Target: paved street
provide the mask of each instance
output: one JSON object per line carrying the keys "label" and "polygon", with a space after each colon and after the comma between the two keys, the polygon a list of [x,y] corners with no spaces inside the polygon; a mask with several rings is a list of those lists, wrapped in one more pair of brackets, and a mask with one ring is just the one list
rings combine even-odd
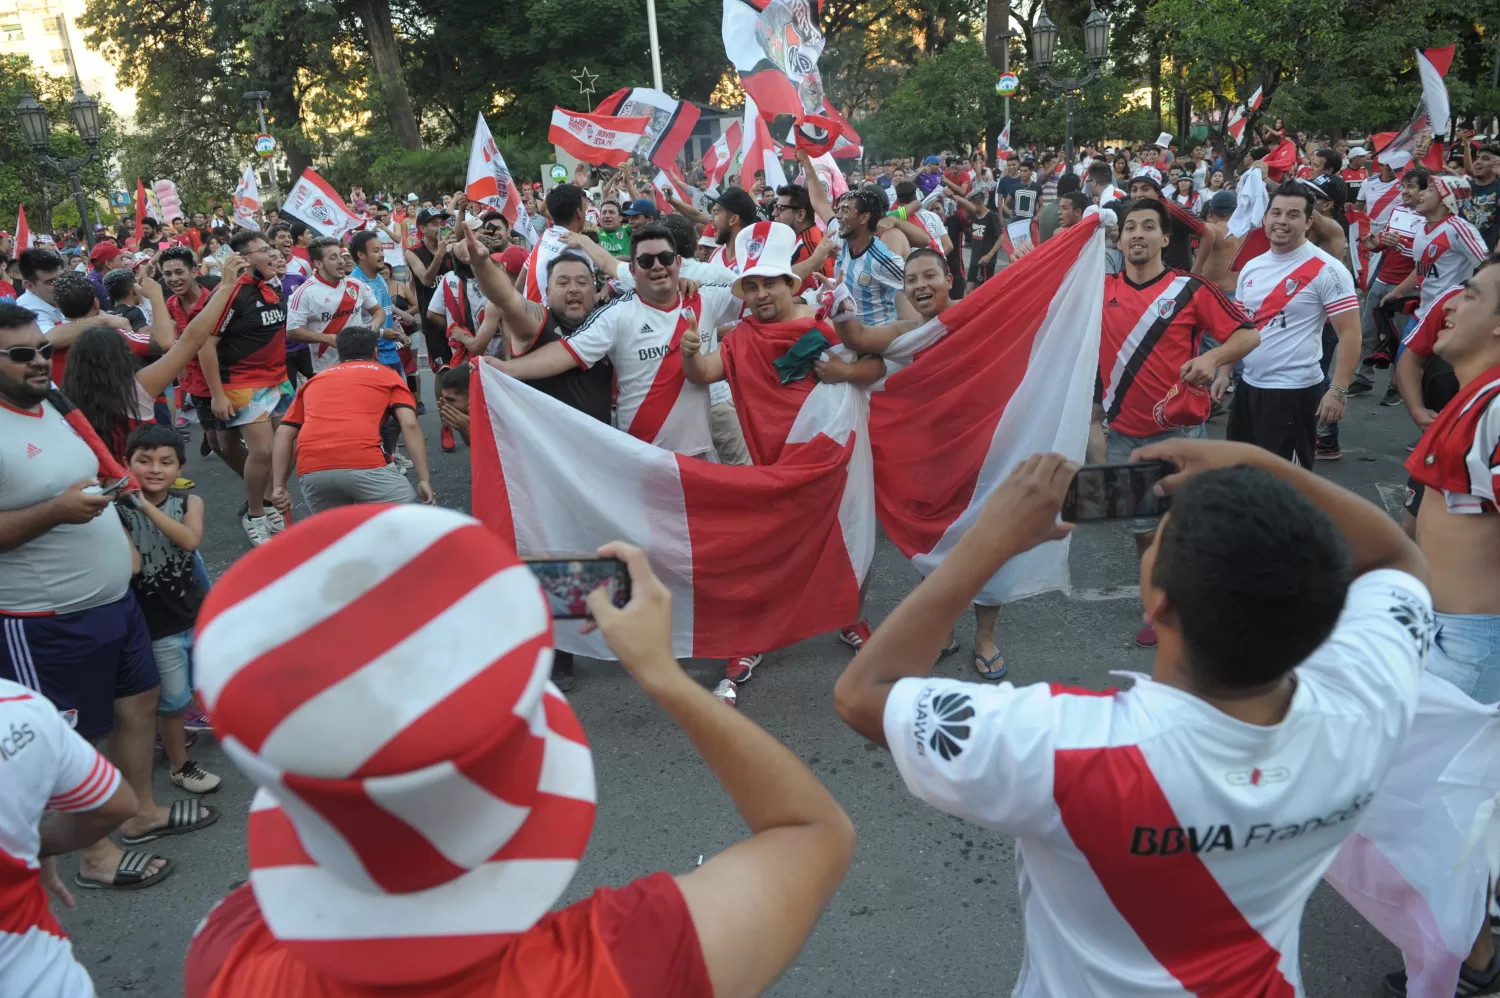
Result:
{"label": "paved street", "polygon": [[[855,863],[799,961],[769,993],[786,998],[819,996],[944,995],[960,998],[1009,994],[1024,951],[1012,842],[934,812],[907,795],[887,755],[854,736],[833,714],[830,688],[852,653],[832,634],[773,653],[741,693],[740,708],[781,738],[805,760],[848,810],[860,835]],[[594,748],[600,794],[599,812],[588,853],[566,901],[576,900],[595,884],[619,884],[658,869],[683,871],[744,835],[739,818],[686,741],[616,666],[580,659],[578,687],[570,697]],[[207,801],[225,812],[218,825],[197,834],[153,843],[178,866],[168,883],[135,894],[77,890],[79,908],[61,917],[102,996],[177,996],[183,957],[195,925],[220,897],[247,876],[244,842],[250,788],[209,737],[192,754],[226,781]],[[1110,670],[1149,671],[1151,656],[1131,643],[1140,619],[1134,549],[1123,526],[1099,525],[1077,529],[1072,549],[1073,597],[1051,594],[1006,607],[1000,614],[1000,643],[1015,682],[1056,681],[1100,688],[1114,683]],[[1395,951],[1326,888],[1310,905],[1302,946],[1307,993],[1318,998],[1362,998],[1379,994],[1379,975],[1400,965]],[[1353,400],[1343,429],[1345,458],[1317,469],[1396,512],[1406,475],[1399,465],[1416,433],[1403,409],[1377,406],[1386,382],[1382,374],[1374,394]],[[249,547],[237,521],[240,482],[214,459],[198,458],[196,428],[186,473],[208,505],[204,557],[216,577]],[[881,541],[869,593],[870,618],[879,622],[914,585],[918,575],[888,543]],[[468,509],[468,452],[453,455],[433,453],[435,490],[444,505]],[[720,678],[722,662],[694,660],[687,667],[706,686]],[[971,676],[966,652],[941,663],[941,674]],[[175,799],[163,759],[157,770],[158,801]],[[431,446],[438,440],[436,415],[421,418]],[[61,866],[70,882],[77,863],[68,858]],[[971,618],[959,627],[967,649]]]}

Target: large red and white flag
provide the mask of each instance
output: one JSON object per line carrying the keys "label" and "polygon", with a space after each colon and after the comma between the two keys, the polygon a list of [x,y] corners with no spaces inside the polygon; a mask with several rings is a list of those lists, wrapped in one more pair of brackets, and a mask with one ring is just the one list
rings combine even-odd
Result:
{"label": "large red and white flag", "polygon": [[[770,464],[728,467],[670,453],[599,422],[483,364],[473,382],[472,445],[474,513],[529,558],[587,552],[614,538],[641,545],[673,595],[673,644],[677,656],[725,657],[752,648],[771,649],[845,626],[857,612],[859,587],[874,556],[876,509],[887,532],[924,572],[939,563],[974,519],[984,500],[1018,462],[1036,451],[1057,450],[1081,461],[1087,441],[1102,306],[1104,239],[1092,215],[1012,265],[979,291],[895,342],[886,355],[889,374],[873,393],[851,385],[801,381],[782,386],[765,356],[744,361],[732,335],[726,342],[736,397],[756,456]],[[1067,544],[1051,542],[1009,563],[984,591],[1002,601],[1068,585]],[[595,657],[611,657],[601,640],[566,622],[555,633],[558,648]],[[768,336],[746,336],[740,346],[752,355]]]}
{"label": "large red and white flag", "polygon": [[742,125],[736,120],[728,126],[705,154],[702,165],[710,185],[716,187],[721,185],[741,145]]}
{"label": "large red and white flag", "polygon": [[1452,998],[1461,966],[1488,915],[1489,873],[1500,859],[1496,805],[1500,798],[1500,708],[1478,704],[1447,682],[1427,672],[1423,675],[1416,715],[1399,758],[1326,873],[1326,880],[1404,955],[1408,994],[1414,998]]}
{"label": "large red and white flag", "polygon": [[24,205],[19,205],[18,210],[18,217],[14,242],[14,253],[18,254],[22,251],[33,247],[35,243],[24,212]]}
{"label": "large red and white flag", "polygon": [[335,189],[309,167],[302,174],[284,199],[280,209],[282,214],[288,214],[308,224],[316,234],[342,240],[345,236],[361,227],[365,222],[352,213]]}
{"label": "large red and white flag", "polygon": [[1347,210],[1348,232],[1347,241],[1351,272],[1359,289],[1367,289],[1371,273],[1371,253],[1363,240],[1371,231],[1371,217],[1367,212],[1356,210]]}
{"label": "large red and white flag", "polygon": [[252,164],[247,166],[238,183],[232,198],[234,222],[242,227],[259,231],[260,225],[254,214],[260,210],[257,178]]}
{"label": "large red and white flag", "polygon": [[529,220],[522,198],[503,157],[496,145],[482,113],[477,118],[466,175],[465,194],[470,202],[482,204],[502,213],[511,227],[516,228],[519,223],[524,226]]}
{"label": "large red and white flag", "polygon": [[755,171],[764,171],[764,182],[767,187],[777,189],[788,184],[781,162],[780,148],[773,138],[766,120],[758,113],[758,105],[747,92],[742,130],[742,145],[740,151],[741,166],[740,170],[741,186],[747,190],[753,185]]}
{"label": "large red and white flag", "polygon": [[[1435,136],[1446,135],[1450,120],[1450,106],[1444,78],[1452,62],[1455,46],[1416,50],[1416,61],[1422,86],[1422,98],[1412,118],[1396,137],[1384,145],[1376,156],[1379,162],[1390,164],[1394,155],[1402,152],[1411,153],[1415,159],[1415,149],[1425,133]],[[1436,170],[1440,172],[1442,167],[1441,143],[1434,142],[1431,147],[1436,150]]]}
{"label": "large red and white flag", "polygon": [[701,114],[699,108],[690,101],[680,101],[661,91],[649,88],[623,88],[605,97],[592,113],[626,117],[646,116],[650,121],[637,147],[638,152],[656,166],[663,168],[675,165]]}
{"label": "large red and white flag", "polygon": [[601,114],[586,114],[555,107],[552,116],[548,140],[580,161],[599,165],[618,166],[626,161],[639,143],[652,119],[648,117],[618,117]]}
{"label": "large red and white flag", "polygon": [[[1081,462],[1086,448],[1103,307],[1104,237],[1094,208],[1083,221],[1054,236],[930,322],[897,338],[884,354],[888,373],[871,394],[870,422],[878,516],[888,538],[925,574],[937,567],[976,519],[986,499],[1020,461],[1037,452],[1055,451]],[[980,593],[980,601],[997,605],[1040,592],[1070,587],[1066,540],[1046,543],[1007,563]]]}

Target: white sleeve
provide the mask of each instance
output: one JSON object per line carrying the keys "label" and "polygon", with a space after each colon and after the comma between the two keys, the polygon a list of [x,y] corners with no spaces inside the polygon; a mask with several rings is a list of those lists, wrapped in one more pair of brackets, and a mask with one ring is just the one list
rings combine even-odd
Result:
{"label": "white sleeve", "polygon": [[1376,717],[1398,708],[1404,710],[1407,724],[1415,713],[1420,674],[1432,645],[1435,626],[1431,597],[1426,587],[1414,577],[1396,570],[1378,570],[1358,577],[1349,588],[1342,613],[1331,635],[1298,669],[1298,673],[1312,673],[1366,705]]}
{"label": "white sleeve", "polygon": [[719,325],[738,321],[743,307],[741,300],[735,297],[730,288],[706,285],[699,289],[705,315],[699,317],[700,328],[712,328],[716,329]]}
{"label": "white sleeve", "polygon": [[44,335],[57,324],[53,319],[50,313],[43,311],[33,311],[34,318],[40,332]]}
{"label": "white sleeve", "polygon": [[446,302],[449,285],[449,279],[453,274],[444,274],[436,287],[427,307],[428,312],[438,315],[443,319],[447,321],[448,315]]}
{"label": "white sleeve", "polygon": [[118,770],[65,722],[50,702],[38,697],[39,709],[35,711],[36,723],[50,750],[53,774],[47,809],[58,811],[86,811],[98,808],[114,794],[121,780]]}
{"label": "white sleeve", "polygon": [[1466,455],[1466,465],[1470,494],[1493,503],[1500,492],[1500,395],[1490,397],[1483,413],[1475,424],[1474,440]]}
{"label": "white sleeve", "polygon": [[1013,835],[1042,831],[1056,815],[1053,794],[1055,736],[1053,695],[1045,683],[1019,688],[1009,683],[992,686],[931,677],[902,679],[893,687],[885,706],[883,727],[893,759],[909,790],[920,799],[949,814]]}
{"label": "white sleeve", "polygon": [[622,304],[626,299],[619,299],[593,311],[573,336],[563,339],[564,346],[583,364],[590,367],[609,354],[614,346],[619,317],[626,314]]}
{"label": "white sleeve", "polygon": [[288,302],[288,310],[286,328],[292,330],[308,328],[309,324],[309,313],[306,307],[307,296],[301,293],[305,284],[294,290]]}
{"label": "white sleeve", "polygon": [[1352,275],[1345,265],[1335,260],[1325,265],[1317,280],[1319,296],[1329,318],[1347,311],[1360,309]]}

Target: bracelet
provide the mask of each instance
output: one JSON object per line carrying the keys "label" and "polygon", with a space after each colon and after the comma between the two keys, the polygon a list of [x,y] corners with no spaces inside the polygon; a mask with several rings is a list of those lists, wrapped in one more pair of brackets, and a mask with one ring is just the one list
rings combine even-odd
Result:
{"label": "bracelet", "polygon": [[1342,388],[1336,385],[1330,383],[1329,390],[1338,394],[1343,399],[1347,399],[1349,393],[1347,388]]}

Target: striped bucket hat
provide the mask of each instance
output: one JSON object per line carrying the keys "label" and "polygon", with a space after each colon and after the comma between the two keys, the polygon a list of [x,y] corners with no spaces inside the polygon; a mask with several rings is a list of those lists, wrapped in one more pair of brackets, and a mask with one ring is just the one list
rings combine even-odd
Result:
{"label": "striped bucket hat", "polygon": [[538,582],[510,548],[476,520],[451,510],[415,505],[346,507],[311,517],[240,559],[211,591],[200,614],[195,651],[197,685],[231,759],[259,786],[249,820],[250,882],[267,927],[294,955],[331,976],[355,983],[395,985],[439,979],[484,960],[534,924],[564,892],[585,850],[596,810],[593,763],[582,729],[560,692],[550,682],[552,621]]}

